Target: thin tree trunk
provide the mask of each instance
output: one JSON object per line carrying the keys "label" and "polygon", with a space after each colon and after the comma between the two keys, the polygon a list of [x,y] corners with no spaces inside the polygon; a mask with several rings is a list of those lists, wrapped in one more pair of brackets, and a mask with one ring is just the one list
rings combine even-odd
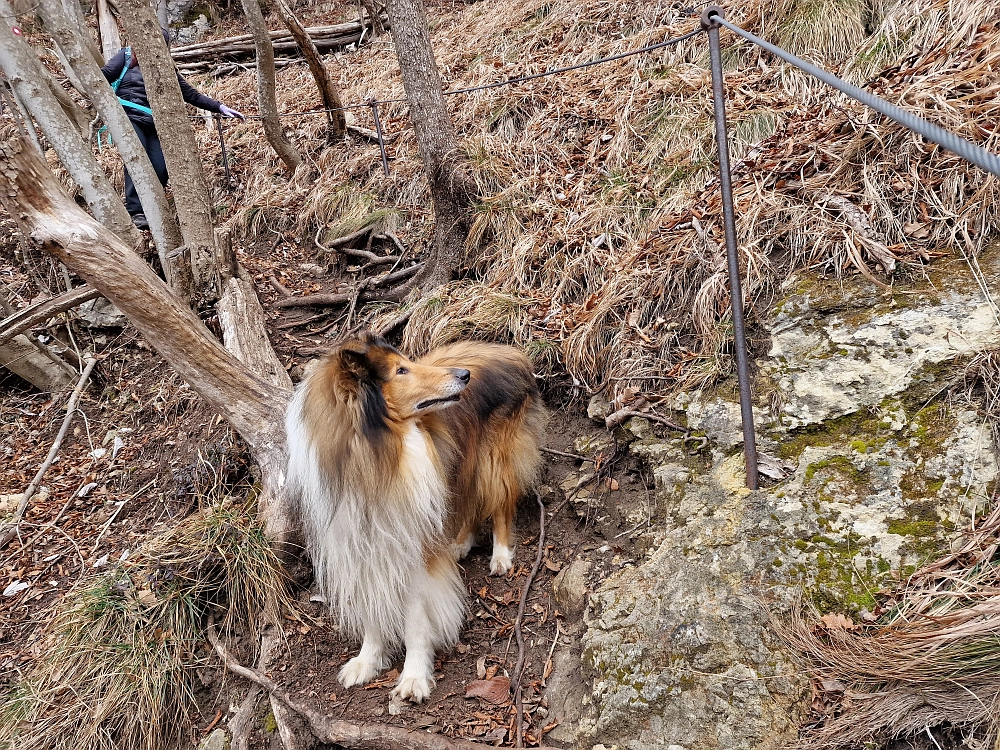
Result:
{"label": "thin tree trunk", "polygon": [[158,22],[161,28],[165,29],[169,28],[167,1],[165,0],[155,0],[154,6],[155,8],[155,14]]}
{"label": "thin tree trunk", "polygon": [[321,58],[318,49],[302,24],[284,0],[276,0],[275,3],[280,16],[294,38],[307,62],[319,90],[324,108],[328,110],[328,120],[330,127],[330,138],[338,140],[342,140],[346,133],[346,119],[340,94]]}
{"label": "thin tree trunk", "polygon": [[[51,72],[45,66],[40,64],[39,66],[46,84],[52,94],[58,102],[60,106],[81,137],[85,140],[89,137],[89,128],[90,120],[87,114],[71,97]],[[72,86],[76,89],[76,84],[71,74],[66,74]]]}
{"label": "thin tree trunk", "polygon": [[123,312],[146,340],[190,386],[233,426],[250,447],[263,475],[259,514],[271,539],[280,545],[291,537],[292,526],[284,495],[285,440],[282,415],[292,392],[258,377],[214,339],[196,315],[169,292],[168,288],[134,252],[79,208],[61,189],[46,163],[21,137],[0,143],[0,204],[18,221],[25,234],[83,278]]}
{"label": "thin tree trunk", "polygon": [[150,105],[160,140],[171,184],[181,232],[189,257],[195,287],[199,292],[213,296],[212,289],[216,251],[211,198],[199,156],[200,152],[181,92],[176,71],[152,8],[145,0],[119,0],[118,5],[129,40],[140,64]]}
{"label": "thin tree trunk", "polygon": [[74,22],[75,28],[79,29],[81,40],[90,55],[94,61],[100,68],[104,63],[104,58],[100,47],[94,39],[91,33],[85,16],[78,0],[61,0],[63,7],[68,15]]}
{"label": "thin tree trunk", "polygon": [[462,258],[470,224],[469,209],[473,188],[465,158],[458,152],[452,123],[445,104],[441,83],[432,49],[422,0],[388,0],[387,7],[391,34],[394,42],[420,154],[424,162],[434,206],[436,224],[431,258],[415,282],[420,287],[431,288],[447,282],[458,268]]}
{"label": "thin tree trunk", "polygon": [[98,27],[100,33],[101,49],[105,62],[115,55],[122,47],[120,30],[107,0],[97,0]]}
{"label": "thin tree trunk", "polygon": [[285,135],[278,116],[275,89],[275,70],[273,49],[269,33],[260,8],[259,0],[242,0],[245,15],[253,37],[256,50],[258,103],[266,139],[272,148],[293,175],[301,162],[301,156]]}
{"label": "thin tree trunk", "polygon": [[135,185],[153,236],[162,268],[172,289],[181,299],[188,300],[191,293],[182,282],[183,274],[178,274],[171,260],[171,252],[182,244],[181,234],[163,188],[126,114],[93,58],[84,48],[79,36],[87,31],[76,31],[60,0],[38,0],[40,14],[46,27],[81,82],[82,90],[90,99],[100,113],[110,132]]}
{"label": "thin tree trunk", "polygon": [[[44,69],[31,47],[17,34],[0,34],[0,66],[23,104],[38,124],[72,178],[80,187],[84,197],[97,219],[132,247],[136,247],[142,241],[139,232],[132,224],[123,204],[97,162],[89,145],[81,137],[54,96],[48,84],[50,76]],[[0,14],[14,16],[7,0],[0,0]]]}

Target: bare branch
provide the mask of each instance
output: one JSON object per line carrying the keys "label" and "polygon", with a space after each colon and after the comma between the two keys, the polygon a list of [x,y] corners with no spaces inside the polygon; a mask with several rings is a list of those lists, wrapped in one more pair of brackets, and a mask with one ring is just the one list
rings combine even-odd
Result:
{"label": "bare branch", "polygon": [[87,359],[87,364],[77,383],[67,403],[67,411],[56,438],[51,447],[45,460],[25,490],[9,525],[0,535],[0,550],[17,534],[18,526],[23,518],[29,504],[45,474],[54,462],[74,416],[82,392],[97,362],[96,358],[91,357]]}
{"label": "bare branch", "polygon": [[100,297],[100,292],[92,287],[85,285],[17,311],[0,322],[0,344],[60,313],[71,309],[90,300]]}

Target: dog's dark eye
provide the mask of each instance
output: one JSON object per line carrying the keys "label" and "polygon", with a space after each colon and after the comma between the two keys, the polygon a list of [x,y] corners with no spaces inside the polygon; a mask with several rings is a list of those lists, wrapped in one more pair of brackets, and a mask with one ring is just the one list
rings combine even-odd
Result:
{"label": "dog's dark eye", "polygon": [[397,375],[404,375],[409,373],[409,370],[405,367],[399,367],[396,372]]}

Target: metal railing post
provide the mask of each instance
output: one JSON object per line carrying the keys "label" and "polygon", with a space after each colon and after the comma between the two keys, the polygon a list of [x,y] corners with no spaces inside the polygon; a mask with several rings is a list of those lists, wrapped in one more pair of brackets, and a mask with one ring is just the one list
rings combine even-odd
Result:
{"label": "metal railing post", "polygon": [[720,180],[729,277],[735,353],[739,386],[746,469],[747,485],[751,490],[757,490],[759,481],[755,432],[753,418],[751,386],[747,351],[739,258],[735,224],[725,107],[723,72],[721,57],[719,23],[716,19],[724,13],[720,6],[707,6],[701,16],[701,25],[709,36],[716,133],[719,156]]}
{"label": "metal railing post", "polygon": [[385,177],[389,177],[390,175],[382,130],[379,116],[377,103],[374,98],[369,102],[372,109],[375,127],[381,152],[382,163]]}
{"label": "metal railing post", "polygon": [[224,140],[221,115],[215,112],[214,116],[220,141],[221,152],[226,178],[226,185],[227,189],[232,189],[232,181],[227,152]]}

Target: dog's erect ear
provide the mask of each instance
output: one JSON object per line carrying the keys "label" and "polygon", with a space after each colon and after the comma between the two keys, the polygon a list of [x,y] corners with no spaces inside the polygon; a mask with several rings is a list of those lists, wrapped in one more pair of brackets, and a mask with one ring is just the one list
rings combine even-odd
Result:
{"label": "dog's erect ear", "polygon": [[359,380],[369,379],[371,375],[371,365],[368,359],[368,353],[369,347],[366,342],[358,341],[352,341],[344,345],[340,351],[340,359],[345,372],[349,373]]}

